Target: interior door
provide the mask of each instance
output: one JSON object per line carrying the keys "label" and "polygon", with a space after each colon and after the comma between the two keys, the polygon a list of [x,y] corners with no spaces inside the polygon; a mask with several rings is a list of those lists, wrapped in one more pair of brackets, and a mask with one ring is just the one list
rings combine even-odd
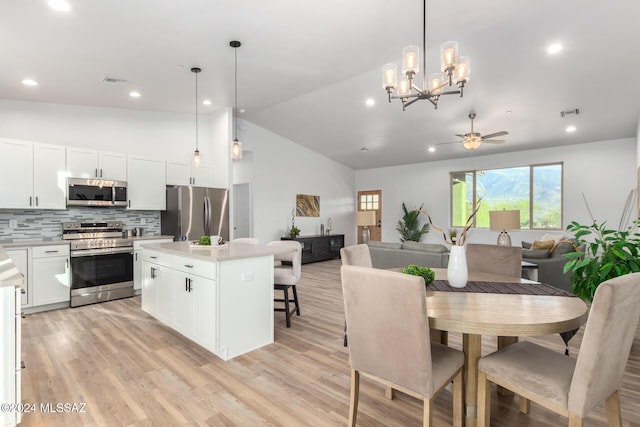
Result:
{"label": "interior door", "polygon": [[233,195],[234,204],[233,215],[234,219],[233,224],[233,238],[251,237],[251,217],[251,200],[250,183],[243,183],[239,184],[234,184],[233,187],[234,194]]}
{"label": "interior door", "polygon": [[[370,233],[370,240],[375,241],[381,241],[381,229],[382,221],[381,210],[382,202],[381,204],[382,190],[368,190],[366,191],[358,191],[357,196],[358,203],[357,210],[360,211],[376,211],[376,225],[369,227]],[[362,243],[360,235],[362,227],[358,227],[358,243]]]}

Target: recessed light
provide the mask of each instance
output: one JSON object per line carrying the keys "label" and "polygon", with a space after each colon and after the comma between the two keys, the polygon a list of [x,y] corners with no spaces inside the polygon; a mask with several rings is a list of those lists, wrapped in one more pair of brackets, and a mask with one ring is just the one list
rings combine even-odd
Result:
{"label": "recessed light", "polygon": [[22,79],[22,84],[26,85],[27,86],[37,86],[38,84],[38,82],[32,79],[24,79],[23,81]]}
{"label": "recessed light", "polygon": [[432,153],[436,151],[436,148],[434,146],[430,146],[429,148],[428,146],[428,152]]}
{"label": "recessed light", "polygon": [[212,104],[211,100],[206,99],[202,101],[203,105],[212,105]]}
{"label": "recessed light", "polygon": [[71,5],[65,0],[49,0],[48,3],[49,7],[55,10],[63,12],[67,12],[71,10]]}
{"label": "recessed light", "polygon": [[134,92],[130,92],[129,96],[133,98],[137,98],[141,97],[141,94],[139,92],[133,91]]}
{"label": "recessed light", "polygon": [[562,45],[558,43],[553,43],[547,48],[547,52],[552,55],[555,54],[559,53],[562,49]]}
{"label": "recessed light", "polygon": [[512,115],[512,110],[506,110],[506,114],[510,115],[511,113]]}
{"label": "recessed light", "polygon": [[375,100],[371,98],[367,98],[369,99],[366,99],[365,103],[367,106],[371,106],[375,105]]}
{"label": "recessed light", "polygon": [[575,132],[576,131],[576,127],[572,125],[571,125],[567,127],[566,127],[565,131],[569,133]]}
{"label": "recessed light", "polygon": [[369,151],[368,148],[364,147],[360,148],[360,151],[363,152],[367,152]]}
{"label": "recessed light", "polygon": [[242,108],[241,109],[240,107],[239,112],[243,114],[244,113],[246,112],[246,109]]}

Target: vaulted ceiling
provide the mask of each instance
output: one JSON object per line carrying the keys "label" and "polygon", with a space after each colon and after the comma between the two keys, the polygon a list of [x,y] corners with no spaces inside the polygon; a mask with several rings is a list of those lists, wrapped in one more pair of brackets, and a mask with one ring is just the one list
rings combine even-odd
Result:
{"label": "vaulted ceiling", "polygon": [[[640,110],[640,85],[634,80],[640,76],[640,1],[539,0],[531,3],[508,0],[427,0],[427,72],[439,71],[439,45],[446,40],[458,40],[461,55],[471,57],[471,77],[462,99],[454,95],[442,97],[436,111],[428,101],[420,101],[403,112],[398,100],[389,104],[381,84],[381,65],[400,61],[402,47],[422,44],[422,2],[415,0],[300,0],[192,0],[170,1],[144,0],[68,0],[73,9],[65,14],[48,8],[46,0],[5,0],[0,3],[0,52],[3,59],[0,69],[0,98],[5,99],[159,111],[194,113],[194,77],[189,68],[196,66],[203,68],[199,76],[199,99],[211,99],[212,106],[199,106],[202,113],[233,104],[233,51],[228,42],[234,39],[243,42],[237,53],[240,117],[356,169],[376,167],[622,138],[635,136]],[[468,112],[476,111],[475,131],[485,134],[503,130],[510,132],[503,145],[484,144],[473,152],[457,144],[435,145],[459,139],[453,135],[469,132]],[[106,75],[129,81],[121,86],[101,82]],[[551,43],[561,43],[563,50],[553,56],[546,52]],[[581,114],[561,118],[560,111],[578,107]],[[29,88],[20,82],[29,77],[40,84]],[[134,100],[128,94],[135,90],[142,96]],[[369,97],[376,102],[372,107],[364,104]],[[577,127],[574,133],[564,131],[570,125]],[[434,144],[436,151],[431,153],[426,149]]]}

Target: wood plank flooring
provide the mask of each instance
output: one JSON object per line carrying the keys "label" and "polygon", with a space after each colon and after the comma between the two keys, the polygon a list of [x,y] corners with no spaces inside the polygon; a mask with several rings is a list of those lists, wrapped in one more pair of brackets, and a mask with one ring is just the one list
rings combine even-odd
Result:
{"label": "wood plank flooring", "polygon": [[[244,426],[346,426],[350,381],[347,349],[342,346],[344,320],[339,272],[340,260],[305,265],[298,289],[302,315],[292,317],[292,327],[287,330],[283,313],[275,313],[275,343],[227,362],[223,361],[155,320],[140,309],[140,297],[71,309],[64,309],[28,315],[23,321],[22,351],[26,366],[22,378],[23,403],[67,403],[87,403],[83,413],[55,413],[38,411],[24,414],[22,426],[175,426],[179,425]],[[394,401],[386,400],[382,385],[362,379],[358,426],[420,426],[422,422],[422,403],[400,393]],[[529,415],[519,414],[517,399],[499,396],[492,389],[492,426],[567,426],[567,420],[533,404]],[[637,330],[620,397],[625,426],[640,426],[640,332]],[[451,425],[451,395],[444,392],[435,402],[435,426]],[[607,426],[603,403],[585,422],[588,427]],[[563,351],[563,344],[558,336],[547,336],[532,340]],[[571,342],[572,356],[577,354],[582,335],[582,330]],[[483,354],[495,350],[495,339],[484,339]],[[450,346],[461,348],[461,337],[450,333]],[[242,303],[237,300],[238,310],[242,310]]]}

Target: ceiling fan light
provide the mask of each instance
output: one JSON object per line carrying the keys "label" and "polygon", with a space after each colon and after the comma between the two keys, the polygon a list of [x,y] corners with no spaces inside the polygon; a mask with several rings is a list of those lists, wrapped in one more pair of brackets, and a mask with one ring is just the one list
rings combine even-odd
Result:
{"label": "ceiling fan light", "polygon": [[397,80],[397,65],[394,63],[388,63],[383,66],[382,71],[382,81],[383,89],[392,91],[396,88],[398,83]]}
{"label": "ceiling fan light", "polygon": [[402,56],[403,54],[403,60],[402,73],[410,78],[419,72],[419,65],[418,67],[419,59],[419,48],[416,46],[408,46],[403,49]]}
{"label": "ceiling fan light", "polygon": [[469,81],[470,71],[470,57],[460,57],[456,67],[455,72],[455,80],[457,84],[463,82],[465,83]]}
{"label": "ceiling fan light", "polygon": [[449,41],[441,44],[441,70],[446,73],[450,74],[454,70],[456,65],[458,62],[458,43],[454,41]]}

